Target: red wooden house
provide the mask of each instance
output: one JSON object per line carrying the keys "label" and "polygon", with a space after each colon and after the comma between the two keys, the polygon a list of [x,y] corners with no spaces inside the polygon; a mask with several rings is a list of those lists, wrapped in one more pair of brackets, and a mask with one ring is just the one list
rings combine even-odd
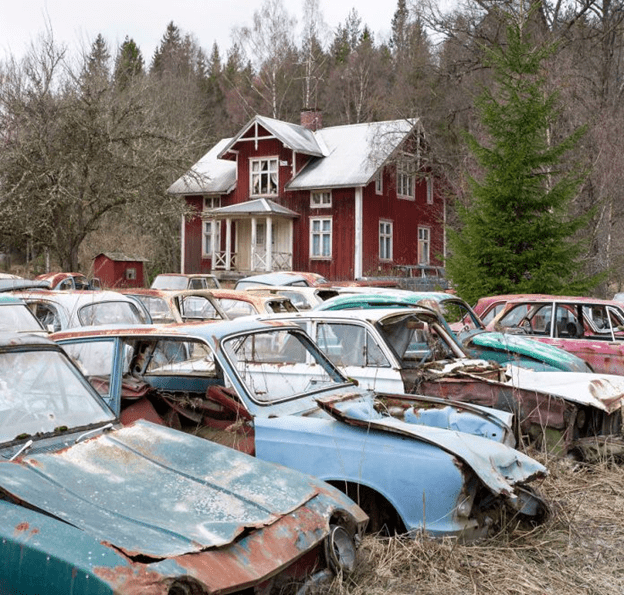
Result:
{"label": "red wooden house", "polygon": [[399,265],[443,265],[445,204],[433,180],[421,167],[420,158],[424,145],[423,131],[419,120],[397,120],[322,128],[318,111],[302,112],[302,123],[298,125],[256,115],[235,137],[221,141],[169,188],[169,192],[183,197],[195,210],[195,216],[182,222],[181,270],[188,273],[234,271],[245,274],[278,270],[296,270],[316,272],[333,281],[357,279],[366,276],[391,273]]}

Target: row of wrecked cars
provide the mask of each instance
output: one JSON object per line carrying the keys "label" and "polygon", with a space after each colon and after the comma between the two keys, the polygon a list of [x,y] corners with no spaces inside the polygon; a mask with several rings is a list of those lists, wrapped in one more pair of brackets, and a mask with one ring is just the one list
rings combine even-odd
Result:
{"label": "row of wrecked cars", "polygon": [[[355,568],[357,545],[364,531],[479,539],[511,519],[537,524],[547,516],[548,506],[538,492],[547,468],[517,448],[527,441],[560,453],[588,458],[621,445],[621,399],[624,392],[624,377],[580,371],[555,372],[471,357],[460,337],[431,299],[426,305],[291,312],[211,322],[164,324],[110,324],[67,329],[48,336],[6,332],[0,339],[0,508],[3,518],[0,563],[0,592],[42,593],[271,594],[288,587],[300,595]],[[24,301],[6,296],[2,305]]]}

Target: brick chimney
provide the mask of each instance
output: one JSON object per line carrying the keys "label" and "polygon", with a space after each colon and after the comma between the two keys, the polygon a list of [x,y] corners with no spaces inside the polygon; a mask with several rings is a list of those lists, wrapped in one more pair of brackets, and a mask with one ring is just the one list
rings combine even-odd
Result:
{"label": "brick chimney", "polygon": [[322,112],[317,109],[302,109],[300,116],[300,122],[302,126],[312,131],[316,131],[322,128]]}

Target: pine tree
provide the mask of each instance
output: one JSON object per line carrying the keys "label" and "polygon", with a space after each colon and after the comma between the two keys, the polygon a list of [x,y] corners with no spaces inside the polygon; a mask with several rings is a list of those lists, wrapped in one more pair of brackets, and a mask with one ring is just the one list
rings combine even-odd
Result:
{"label": "pine tree", "polygon": [[119,88],[125,88],[130,82],[139,78],[144,74],[144,61],[140,50],[132,38],[126,36],[124,41],[120,47],[115,62],[115,81]]}
{"label": "pine tree", "polygon": [[468,144],[483,173],[481,181],[470,177],[471,204],[457,207],[461,230],[449,230],[450,255],[447,261],[447,273],[462,297],[471,302],[485,295],[513,293],[575,294],[585,292],[600,280],[583,276],[581,259],[585,245],[578,237],[588,222],[591,212],[575,217],[570,214],[572,203],[586,175],[585,171],[565,167],[564,155],[576,145],[584,131],[581,127],[565,138],[553,142],[552,128],[559,115],[557,93],[547,93],[544,76],[544,63],[554,50],[554,46],[533,46],[522,26],[508,26],[506,47],[494,47],[487,50],[489,64],[493,70],[493,84],[483,91],[476,104],[482,124],[489,138],[486,144],[481,144],[474,135],[467,135]]}

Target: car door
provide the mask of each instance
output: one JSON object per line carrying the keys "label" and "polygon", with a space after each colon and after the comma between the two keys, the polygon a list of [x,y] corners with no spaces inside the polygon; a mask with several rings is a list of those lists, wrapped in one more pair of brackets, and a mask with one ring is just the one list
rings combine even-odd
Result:
{"label": "car door", "polygon": [[350,378],[357,380],[360,387],[381,392],[404,393],[404,387],[400,372],[397,365],[393,365],[393,356],[376,333],[365,325],[358,321],[326,320],[316,322],[313,331],[313,337],[321,349],[335,365],[336,365]]}

